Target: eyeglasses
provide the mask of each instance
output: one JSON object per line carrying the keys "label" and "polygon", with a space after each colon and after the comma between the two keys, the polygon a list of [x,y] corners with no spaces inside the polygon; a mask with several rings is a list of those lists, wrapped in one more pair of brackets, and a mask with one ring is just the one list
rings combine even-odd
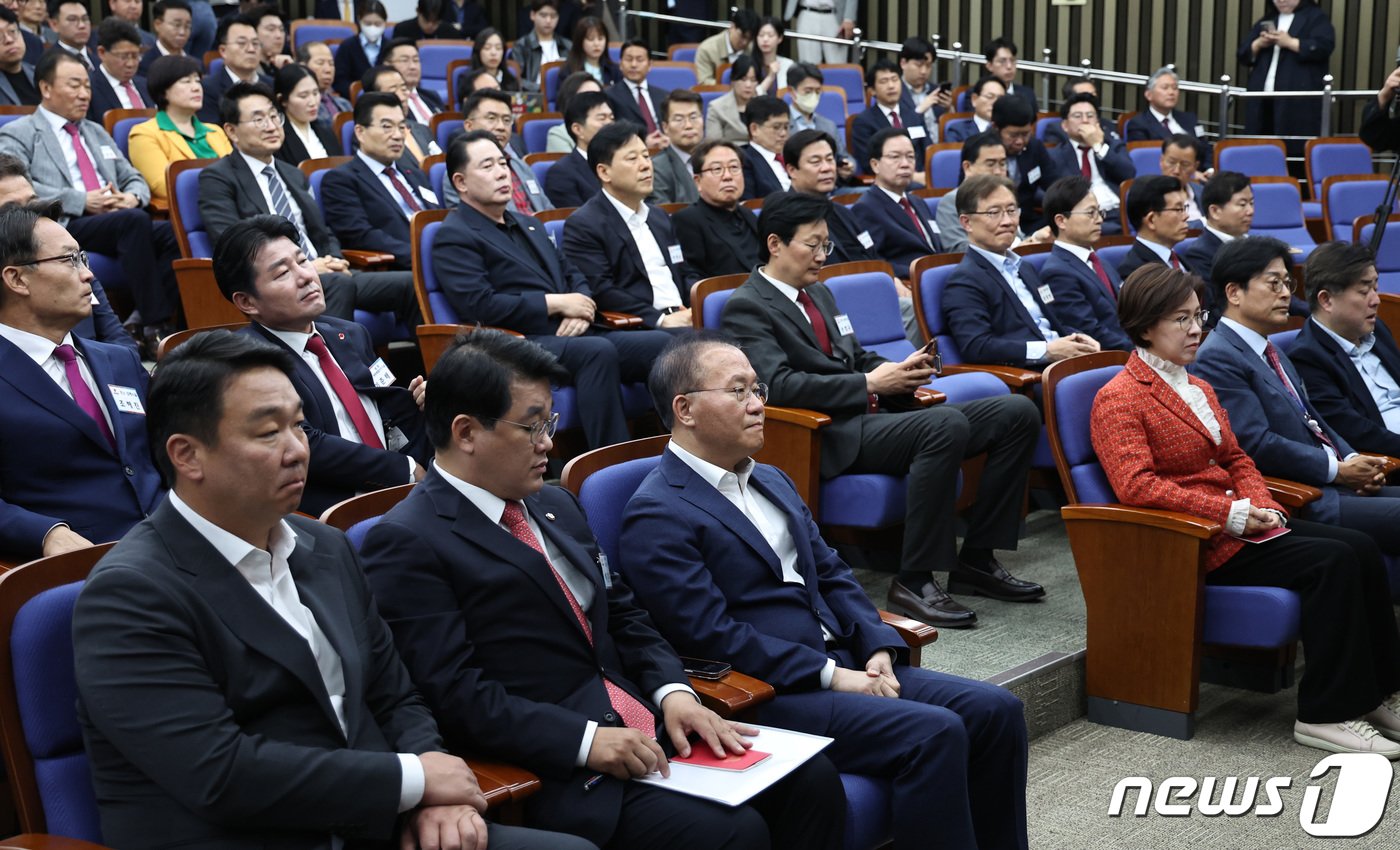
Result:
{"label": "eyeglasses", "polygon": [[140,51],[128,51],[114,52],[107,52],[105,55],[113,57],[117,61],[126,63],[137,62],[143,57]]}
{"label": "eyeglasses", "polygon": [[22,266],[35,265],[47,262],[62,261],[68,263],[75,271],[89,268],[88,254],[84,251],[80,250],[72,253],[41,258],[15,264]]}
{"label": "eyeglasses", "polygon": [[687,114],[673,114],[667,119],[669,123],[681,125],[697,124],[703,122],[703,116],[699,113],[689,113]]}
{"label": "eyeglasses", "polygon": [[1016,219],[1019,217],[1020,211],[1019,207],[1013,205],[1005,208],[995,208],[983,211],[974,211],[968,214],[970,215],[986,216],[990,221],[998,221],[1005,217]]}
{"label": "eyeglasses", "polygon": [[168,23],[163,21],[160,22],[163,27],[176,32],[187,32],[191,31],[192,25],[190,22],[174,23]]}
{"label": "eyeglasses", "polygon": [[240,124],[250,124],[258,128],[279,127],[283,125],[285,121],[284,115],[280,112],[275,112],[265,115],[255,115],[248,119],[238,122]]}
{"label": "eyeglasses", "polygon": [[1094,219],[1103,220],[1107,218],[1107,212],[1101,208],[1095,207],[1083,210],[1073,210],[1066,214],[1071,215],[1081,215],[1088,216]]}
{"label": "eyeglasses", "polygon": [[736,176],[742,174],[742,165],[736,162],[726,166],[712,166],[701,169],[701,173],[712,177],[717,178],[723,175]]}
{"label": "eyeglasses", "polygon": [[1259,278],[1260,282],[1267,286],[1274,294],[1282,294],[1291,292],[1294,287],[1294,281],[1288,274],[1271,274],[1269,275],[1264,275]]}
{"label": "eyeglasses", "polygon": [[1194,324],[1199,327],[1204,328],[1209,318],[1210,314],[1208,310],[1199,310],[1194,313],[1175,317],[1172,320],[1179,330],[1186,331]]}
{"label": "eyeglasses", "polygon": [[750,394],[761,404],[765,404],[768,397],[768,384],[759,382],[750,387],[732,387],[697,389],[683,392],[682,395],[705,392],[723,392],[731,394],[737,403],[741,405],[745,404]]}
{"label": "eyeglasses", "polygon": [[255,50],[260,49],[260,42],[256,39],[249,39],[248,38],[226,41],[225,45],[238,50]]}
{"label": "eyeglasses", "polygon": [[917,161],[917,157],[913,152],[902,154],[883,154],[880,159],[897,163],[906,162],[913,163]]}
{"label": "eyeglasses", "polygon": [[556,411],[549,418],[540,420],[532,424],[526,424],[500,418],[495,418],[496,422],[512,425],[526,431],[532,444],[538,445],[548,438],[552,438],[557,432],[560,414]]}
{"label": "eyeglasses", "polygon": [[825,257],[829,257],[835,249],[835,243],[829,239],[820,243],[814,244],[802,242],[796,243],[805,246],[815,254],[819,254]]}
{"label": "eyeglasses", "polygon": [[1188,209],[1186,205],[1180,205],[1176,206],[1171,206],[1163,207],[1161,211],[1162,213],[1185,214]]}

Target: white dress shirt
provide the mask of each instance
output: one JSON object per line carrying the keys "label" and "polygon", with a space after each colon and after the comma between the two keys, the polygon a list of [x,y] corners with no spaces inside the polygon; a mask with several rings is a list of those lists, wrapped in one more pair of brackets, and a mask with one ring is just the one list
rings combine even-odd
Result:
{"label": "white dress shirt", "polygon": [[[0,323],[0,336],[14,345],[35,362],[59,387],[65,394],[72,398],[73,392],[67,376],[65,364],[54,354],[58,346],[46,338]],[[61,344],[71,345],[78,354],[76,362],[84,382],[96,400],[110,430],[115,434],[116,428],[103,396],[80,348],[74,344],[74,339],[71,333],[65,335]]]}
{"label": "white dress shirt", "polygon": [[[265,163],[235,149],[235,153],[242,157],[252,172],[255,180],[261,191],[269,213],[276,214],[277,210],[272,198],[267,176],[262,171],[271,165],[276,176],[276,160]],[[300,207],[290,190],[278,175],[275,179],[279,181],[292,215],[292,222],[305,237],[305,246],[311,250],[308,259],[315,259],[317,255],[314,245],[307,231]]]}
{"label": "white dress shirt", "polygon": [[[877,183],[872,190],[883,192],[893,203],[902,208],[902,204],[905,200],[909,201],[911,207],[915,202],[922,203],[922,199],[910,199],[905,196],[890,191]],[[931,219],[924,226],[924,220],[920,217],[920,231],[924,240],[932,251],[933,243],[933,234],[939,233],[936,223]],[[932,227],[932,234],[928,231]],[[915,218],[919,218],[916,212]]]}
{"label": "white dress shirt", "polygon": [[[343,733],[348,733],[345,715],[345,685],[342,661],[309,608],[302,603],[289,566],[289,558],[297,546],[296,534],[284,519],[275,527],[269,539],[270,551],[261,549],[234,535],[202,516],[171,491],[167,497],[171,506],[241,575],[271,609],[308,644],[333,709]],[[399,811],[403,812],[418,806],[425,789],[425,775],[418,755],[399,753],[398,757],[402,768]]]}
{"label": "white dress shirt", "polygon": [[1376,338],[1374,333],[1364,335],[1358,345],[1342,337],[1313,316],[1311,320],[1321,330],[1329,335],[1347,355],[1353,367],[1357,371],[1381,414],[1386,429],[1400,434],[1400,382],[1390,373],[1374,350]]}
{"label": "white dress shirt", "polygon": [[1043,337],[1043,341],[1026,341],[1026,358],[1030,363],[1045,359],[1048,348],[1048,341],[1059,339],[1059,334],[1054,330],[1027,286],[1019,275],[1019,269],[1022,262],[1020,256],[1009,252],[1004,255],[998,255],[968,243],[968,249],[976,251],[996,267],[1034,321],[1038,330]]}
{"label": "white dress shirt", "polygon": [[763,160],[778,179],[783,191],[789,190],[791,185],[790,178],[787,173],[784,165],[777,162],[777,155],[754,142],[750,141],[749,147],[758,152]]}
{"label": "white dress shirt", "polygon": [[421,97],[417,90],[410,90],[408,97],[408,106],[414,117],[417,121],[425,126],[429,126],[433,115],[431,109]]}
{"label": "white dress shirt", "polygon": [[1105,211],[1114,211],[1119,208],[1120,200],[1118,191],[1107,183],[1101,172],[1100,159],[1108,155],[1110,147],[1106,140],[1095,147],[1082,146],[1071,140],[1072,149],[1076,160],[1081,160],[1084,152],[1089,153],[1087,158],[1091,173],[1091,189],[1101,209]]}
{"label": "white dress shirt", "polygon": [[[52,129],[62,151],[72,187],[87,190],[80,171],[73,138],[64,128],[70,121],[40,106],[36,110],[36,115],[46,121]],[[73,122],[79,126],[77,141],[86,153],[100,182],[104,180],[98,167],[99,161],[95,151],[82,139],[81,127],[84,119]]]}
{"label": "white dress shirt", "polygon": [[644,79],[641,84],[635,84],[629,81],[623,81],[634,101],[644,98],[654,123],[660,129],[662,121],[657,105],[651,97],[647,83]]}
{"label": "white dress shirt", "polygon": [[[686,464],[717,491],[749,520],[760,537],[767,543],[779,560],[783,583],[805,586],[805,579],[797,568],[797,550],[785,513],[769,499],[750,485],[750,479],[756,463],[750,458],[745,461],[740,471],[736,472],[724,469],[699,457],[680,446],[673,439],[666,448]],[[820,675],[822,688],[829,689],[836,666],[836,660],[829,658]],[[825,624],[820,623],[824,638],[829,642],[835,639]]]}
{"label": "white dress shirt", "polygon": [[[1276,45],[1270,50],[1270,62],[1263,87],[1263,91],[1275,91],[1277,69],[1281,47]],[[1288,33],[1296,13],[1290,13],[1280,14],[1277,20],[1276,28],[1279,33]]]}
{"label": "white dress shirt", "polygon": [[1233,241],[1236,237],[1215,228],[1207,224],[1203,224],[1203,229],[1213,234],[1223,243],[1227,243]]}
{"label": "white dress shirt", "polygon": [[646,202],[641,202],[639,210],[633,211],[605,189],[602,194],[624,220],[631,238],[639,252],[653,292],[652,306],[658,310],[682,306],[683,302],[670,268],[667,264],[665,254],[647,223],[650,210]]}
{"label": "white dress shirt", "polygon": [[284,125],[287,129],[299,138],[306,150],[308,159],[317,159],[324,158],[329,155],[311,125],[298,126],[297,122],[288,118]]}
{"label": "white dress shirt", "polygon": [[1160,125],[1164,120],[1173,134],[1182,134],[1186,133],[1185,129],[1180,125],[1170,113],[1165,114],[1159,111],[1154,107],[1149,107],[1148,111],[1156,122]]}
{"label": "white dress shirt", "polygon": [[[1275,374],[1273,367],[1269,364],[1265,351],[1269,340],[1251,329],[1230,318],[1221,317],[1218,323],[1228,327],[1240,336],[1249,348],[1258,356],[1270,374]],[[1317,446],[1325,452],[1328,462],[1327,481],[1335,481],[1338,470],[1339,460],[1336,450],[1319,439]],[[1300,409],[1298,413],[1303,417],[1309,429],[1318,436],[1322,433],[1319,424]],[[1284,378],[1287,387],[1297,398],[1302,399],[1302,393],[1286,377],[1286,372]],[[1345,459],[1355,456],[1354,452]]]}
{"label": "white dress shirt", "polygon": [[[363,149],[357,149],[356,154],[361,161],[375,176],[406,218],[411,218],[413,213],[385,173],[386,165],[374,159],[366,154]],[[400,182],[407,191],[416,196],[416,192],[407,179],[397,168],[396,164],[391,163],[398,174]],[[419,201],[421,209],[426,206],[420,197]]]}
{"label": "white dress shirt", "polygon": [[[565,558],[542,531],[535,518],[521,503],[528,526],[544,550],[545,557],[573,595],[586,616],[595,600],[595,587],[580,566]],[[487,490],[472,484],[445,471],[435,460],[433,465],[438,474],[496,525],[501,525],[507,502]],[[585,766],[598,725],[596,721],[588,720],[575,760],[575,766]],[[652,696],[652,703],[659,706],[664,698],[673,692],[682,691],[689,693],[699,701],[693,690],[687,685],[672,683],[656,689]]]}
{"label": "white dress shirt", "polygon": [[1145,246],[1161,259],[1162,263],[1171,267],[1171,260],[1174,250],[1155,242],[1138,237],[1135,243]]}
{"label": "white dress shirt", "polygon": [[137,104],[133,104],[126,88],[122,82],[109,73],[105,65],[99,65],[98,70],[107,81],[114,91],[119,100],[122,108],[129,109],[137,109],[146,108],[145,103]]}

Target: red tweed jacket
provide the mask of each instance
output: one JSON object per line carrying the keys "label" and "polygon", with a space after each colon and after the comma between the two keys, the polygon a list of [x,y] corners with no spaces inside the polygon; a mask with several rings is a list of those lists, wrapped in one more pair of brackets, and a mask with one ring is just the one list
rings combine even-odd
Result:
{"label": "red tweed jacket", "polygon": [[[1149,366],[1133,353],[1122,372],[1105,385],[1096,396],[1091,416],[1091,439],[1100,462],[1119,500],[1126,505],[1177,511],[1225,524],[1233,500],[1248,497],[1254,507],[1284,510],[1270,495],[1265,482],[1251,459],[1241,448],[1210,385],[1192,375],[1189,382],[1202,389],[1221,427],[1221,442],[1217,446],[1188,404]],[[1208,572],[1222,565],[1245,544],[1221,532],[1209,541],[1205,565]]]}

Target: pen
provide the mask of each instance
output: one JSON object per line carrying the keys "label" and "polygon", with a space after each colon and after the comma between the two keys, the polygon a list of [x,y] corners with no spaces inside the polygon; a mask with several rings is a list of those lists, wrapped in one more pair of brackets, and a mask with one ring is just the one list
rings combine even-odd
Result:
{"label": "pen", "polygon": [[585,793],[590,791],[595,787],[603,780],[604,776],[600,774],[593,776],[584,782],[583,789]]}

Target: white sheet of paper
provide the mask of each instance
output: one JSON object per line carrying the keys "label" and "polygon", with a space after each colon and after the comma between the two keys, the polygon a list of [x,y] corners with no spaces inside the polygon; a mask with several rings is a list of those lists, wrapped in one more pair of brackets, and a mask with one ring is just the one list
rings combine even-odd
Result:
{"label": "white sheet of paper", "polygon": [[737,772],[670,763],[670,778],[662,778],[659,773],[650,774],[635,781],[733,806],[740,805],[778,781],[832,743],[832,738],[754,724],[748,724],[761,731],[752,739],[754,747],[772,754],[771,758],[744,771]]}

